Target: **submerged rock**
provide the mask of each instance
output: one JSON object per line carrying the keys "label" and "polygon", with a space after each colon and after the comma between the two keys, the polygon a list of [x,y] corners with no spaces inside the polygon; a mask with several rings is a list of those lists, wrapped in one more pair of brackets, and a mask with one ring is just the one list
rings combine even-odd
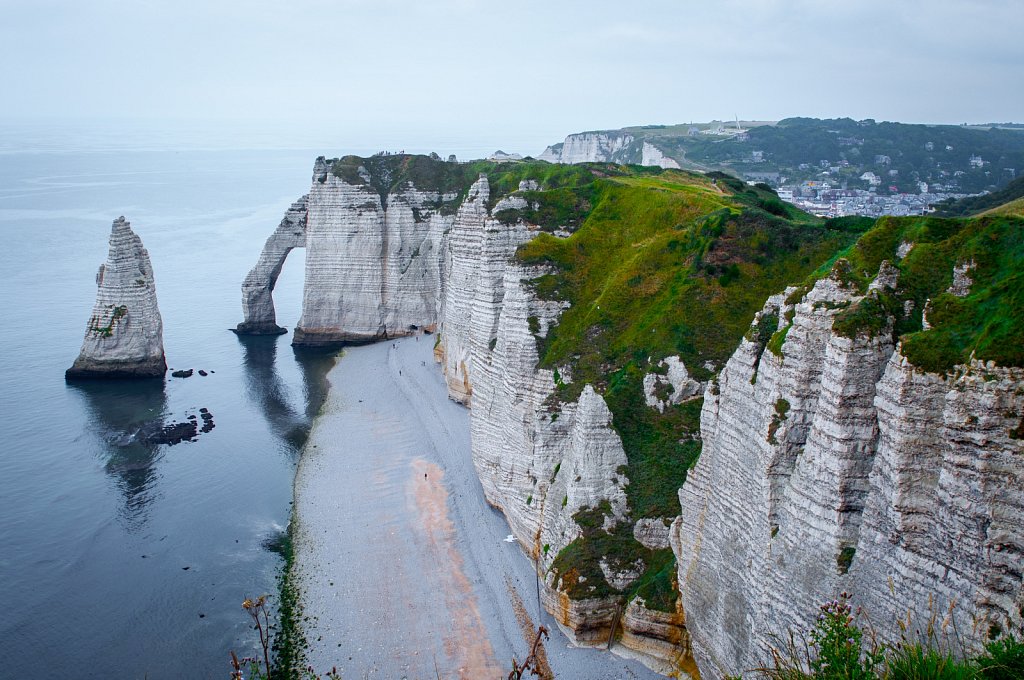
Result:
{"label": "submerged rock", "polygon": [[108,261],[99,268],[96,279],[98,288],[96,302],[87,325],[81,351],[73,366],[66,371],[66,379],[117,378],[163,378],[166,368],[162,336],[162,321],[157,305],[154,276],[148,253],[126,219],[122,215],[112,224]]}

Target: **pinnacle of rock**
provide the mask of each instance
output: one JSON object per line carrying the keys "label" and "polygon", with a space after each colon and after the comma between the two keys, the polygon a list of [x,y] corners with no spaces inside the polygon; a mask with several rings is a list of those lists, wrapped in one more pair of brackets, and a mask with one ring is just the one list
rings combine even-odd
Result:
{"label": "pinnacle of rock", "polygon": [[99,267],[96,279],[98,289],[94,308],[87,324],[81,352],[71,368],[66,371],[66,379],[115,378],[161,378],[166,370],[162,336],[162,321],[157,305],[154,276],[148,253],[124,216],[119,216],[112,224],[107,261]]}

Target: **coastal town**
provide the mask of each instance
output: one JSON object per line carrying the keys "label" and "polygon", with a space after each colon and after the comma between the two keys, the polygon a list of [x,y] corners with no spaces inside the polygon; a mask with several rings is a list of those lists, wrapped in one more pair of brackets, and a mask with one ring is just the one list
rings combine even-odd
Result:
{"label": "coastal town", "polygon": [[928,191],[926,185],[920,193],[893,193],[885,195],[878,194],[874,189],[845,189],[833,186],[829,181],[806,181],[799,184],[781,185],[776,190],[780,199],[797,206],[803,210],[821,217],[838,217],[854,215],[874,217],[889,216],[908,216],[923,215],[934,211],[934,205],[950,199],[958,199],[977,194],[971,194]]}

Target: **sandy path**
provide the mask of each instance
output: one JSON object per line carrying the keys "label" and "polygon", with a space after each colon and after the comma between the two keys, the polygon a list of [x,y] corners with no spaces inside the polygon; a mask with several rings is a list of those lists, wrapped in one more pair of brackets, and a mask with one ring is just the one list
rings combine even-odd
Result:
{"label": "sandy path", "polygon": [[[296,475],[296,564],[311,664],[320,672],[336,665],[345,678],[472,679],[503,678],[513,655],[522,660],[530,647],[513,608],[513,599],[519,599],[534,622],[541,621],[554,631],[546,651],[557,679],[660,678],[638,664],[597,650],[569,648],[548,615],[538,616],[533,566],[516,544],[504,542],[509,530],[503,516],[486,505],[470,458],[469,411],[447,399],[444,383],[432,358],[432,336],[350,348],[329,375],[331,389],[323,411],[313,428]],[[519,598],[509,598],[509,588],[517,590]]]}

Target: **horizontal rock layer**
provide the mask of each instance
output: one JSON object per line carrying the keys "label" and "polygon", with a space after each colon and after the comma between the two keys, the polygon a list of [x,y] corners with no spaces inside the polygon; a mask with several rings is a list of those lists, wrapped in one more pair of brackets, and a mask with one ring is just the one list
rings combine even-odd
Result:
{"label": "horizontal rock layer", "polygon": [[272,293],[287,257],[293,248],[304,248],[306,244],[306,232],[308,205],[308,195],[302,197],[290,206],[276,230],[267,240],[256,264],[242,283],[242,302],[244,321],[237,326],[235,333],[253,335],[282,334],[287,330],[277,325]]}
{"label": "horizontal rock layer", "polygon": [[140,239],[123,216],[113,222],[109,243],[108,259],[99,269],[96,278],[98,290],[95,304],[87,326],[80,354],[66,374],[66,379],[113,378],[161,378],[166,371],[162,334],[162,321],[157,304],[154,276],[149,256]]}
{"label": "horizontal rock layer", "polygon": [[[1024,496],[1019,481],[1024,470],[1024,446],[1012,434],[1024,412],[1023,371],[972,364],[947,377],[921,372],[902,357],[889,332],[846,338],[831,330],[836,309],[861,297],[834,278],[821,279],[793,308],[782,295],[771,298],[755,324],[777,314],[782,327],[792,319],[779,357],[754,340],[744,340],[706,394],[701,421],[704,452],[679,493],[683,511],[670,532],[687,626],[701,672],[709,677],[738,673],[763,665],[777,636],[812,628],[820,605],[844,590],[852,592],[884,642],[895,642],[900,633],[895,621],[910,615],[914,626],[924,627],[931,616],[948,617],[966,644],[975,646],[997,630],[1020,629],[1024,602],[1021,580],[1024,545]],[[884,265],[875,286],[892,287]]]}

